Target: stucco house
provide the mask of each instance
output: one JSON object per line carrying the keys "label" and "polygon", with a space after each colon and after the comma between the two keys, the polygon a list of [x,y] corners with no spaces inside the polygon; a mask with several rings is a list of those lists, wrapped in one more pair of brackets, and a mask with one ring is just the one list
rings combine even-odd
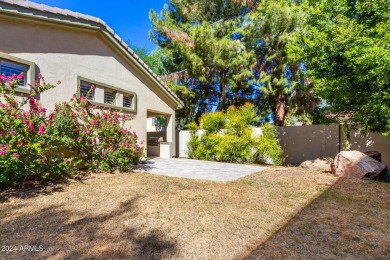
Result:
{"label": "stucco house", "polygon": [[85,92],[92,83],[97,88],[88,98],[91,103],[118,110],[124,113],[133,114],[137,117],[126,125],[136,132],[140,141],[144,141],[147,146],[147,119],[159,116],[167,116],[167,123],[165,141],[169,143],[170,151],[168,156],[175,155],[175,110],[183,106],[180,100],[163,82],[126,44],[105,22],[98,18],[58,8],[35,3],[28,1],[0,0],[0,74],[18,74],[23,71],[27,77],[25,81],[18,89],[20,94],[28,93],[28,83],[33,83],[37,78],[38,73],[45,77],[46,82],[55,84],[58,80],[62,82],[60,86],[43,93],[39,98],[41,103],[48,109],[53,108],[55,103],[69,100],[77,91],[77,87],[81,86],[80,93]]}

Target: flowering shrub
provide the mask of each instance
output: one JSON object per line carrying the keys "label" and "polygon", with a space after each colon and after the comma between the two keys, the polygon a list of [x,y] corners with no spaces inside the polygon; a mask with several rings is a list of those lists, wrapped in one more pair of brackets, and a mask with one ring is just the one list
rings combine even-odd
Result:
{"label": "flowering shrub", "polygon": [[98,107],[90,105],[84,96],[79,97],[75,95],[71,101],[57,104],[54,111],[50,113],[38,103],[35,97],[39,94],[58,85],[47,84],[41,76],[34,86],[30,86],[30,94],[25,97],[15,97],[15,89],[23,78],[23,75],[7,77],[0,75],[0,184],[14,184],[27,178],[42,179],[53,179],[77,174],[80,168],[111,171],[117,169],[124,171],[129,170],[132,164],[136,164],[143,153],[143,148],[138,144],[136,135],[123,127],[124,122],[133,118],[117,113],[103,110]]}
{"label": "flowering shrub", "polygon": [[125,122],[133,119],[133,117],[108,110],[104,111],[98,106],[90,105],[84,96],[78,97],[75,93],[71,101],[56,105],[55,112],[51,126],[53,136],[62,137],[66,137],[66,146],[62,149],[66,149],[69,154],[82,160],[85,167],[97,170],[111,171],[117,169],[121,171],[128,171],[132,165],[137,163],[143,154],[143,147],[137,144],[137,135],[127,129],[123,128]]}

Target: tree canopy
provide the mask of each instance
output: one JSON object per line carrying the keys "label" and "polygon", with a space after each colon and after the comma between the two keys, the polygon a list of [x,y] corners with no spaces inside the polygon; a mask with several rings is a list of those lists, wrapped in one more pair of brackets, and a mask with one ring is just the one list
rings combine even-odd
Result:
{"label": "tree canopy", "polygon": [[[270,1],[242,1],[170,0],[159,15],[155,10],[150,13],[153,29],[150,38],[162,48],[169,50],[188,72],[189,80],[185,83],[195,98],[196,103],[195,119],[199,119],[200,115],[206,112],[215,110],[224,111],[231,105],[240,106],[247,102],[251,102],[264,117],[271,113],[275,116],[276,124],[283,125],[287,113],[299,115],[307,112],[312,113],[318,102],[310,91],[306,91],[299,61],[288,58],[287,46],[294,41],[299,28],[299,3],[295,1],[274,0]],[[311,98],[311,106],[303,106],[299,100]]]}
{"label": "tree canopy", "polygon": [[304,5],[306,16],[304,21],[305,27],[301,34],[301,45],[297,45],[297,49],[291,49],[297,55],[303,57],[316,92],[323,98],[326,108],[335,116],[347,117],[355,126],[359,125],[362,129],[390,134],[390,87],[389,83],[390,73],[390,0],[384,0],[344,1],[346,0],[322,1],[307,0]]}
{"label": "tree canopy", "polygon": [[211,111],[225,111],[230,105],[241,106],[247,101],[253,104],[263,119],[272,114],[276,125],[285,125],[293,117],[313,123],[319,123],[325,112],[328,116],[348,118],[351,123],[362,126],[364,130],[376,131],[390,134],[390,93],[389,88],[390,66],[390,9],[390,0],[367,0],[357,1],[335,0],[308,1],[280,0],[233,0],[229,1],[219,0],[214,1],[202,0],[169,0],[162,11],[158,13],[152,10],[150,16],[153,28],[150,34],[152,40],[159,45],[157,62],[166,59],[169,69],[163,64],[159,73],[179,71],[187,74],[169,85],[187,104],[178,117],[184,123],[199,119],[202,114]]}

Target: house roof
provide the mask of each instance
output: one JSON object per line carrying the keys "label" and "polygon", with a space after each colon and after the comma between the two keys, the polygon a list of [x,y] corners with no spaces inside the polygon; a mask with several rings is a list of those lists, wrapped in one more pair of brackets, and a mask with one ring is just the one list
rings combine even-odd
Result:
{"label": "house roof", "polygon": [[[94,24],[101,28],[99,29],[106,32],[111,36],[112,41],[114,41],[124,48],[129,56],[132,57],[136,64],[144,73],[148,77],[159,87],[178,105],[180,109],[184,104],[172,90],[163,82],[161,78],[152,71],[142,59],[138,57],[136,53],[123,41],[120,36],[115,33],[113,29],[108,26],[102,19],[92,16],[68,10],[27,1],[19,0],[0,0],[0,12],[1,13],[21,14],[40,19],[51,19],[50,15],[54,15],[58,18],[62,19],[71,24],[85,24],[89,25]],[[31,13],[31,10],[38,11],[39,15]]]}

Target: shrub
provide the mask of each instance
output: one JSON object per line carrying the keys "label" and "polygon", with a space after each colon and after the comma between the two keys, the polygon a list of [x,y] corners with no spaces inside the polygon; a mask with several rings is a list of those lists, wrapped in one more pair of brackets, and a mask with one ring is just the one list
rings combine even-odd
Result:
{"label": "shrub", "polygon": [[55,111],[47,115],[47,109],[42,107],[34,96],[57,86],[45,83],[44,79],[40,76],[41,83],[37,82],[31,88],[30,94],[22,98],[15,96],[15,89],[23,78],[23,75],[8,77],[0,75],[0,91],[1,95],[0,112],[0,184],[15,184],[20,181],[32,178],[40,180],[45,179],[52,179],[78,174],[78,169],[82,163],[89,169],[114,170],[118,168],[123,171],[128,170],[130,166],[138,161],[143,152],[142,147],[138,145],[136,135],[128,130],[122,128],[124,122],[133,118],[108,111],[104,111],[97,107],[90,105],[82,95],[79,99],[76,95],[71,101],[56,105]]}
{"label": "shrub", "polygon": [[198,127],[196,123],[194,122],[192,122],[188,124],[187,123],[187,127],[190,131],[190,138],[188,143],[187,144],[188,149],[187,152],[187,156],[191,159],[195,159],[196,157],[196,151],[198,148],[200,144],[200,142],[199,138],[197,134]]}
{"label": "shrub", "polygon": [[276,128],[268,124],[262,125],[262,130],[263,134],[258,137],[256,143],[257,157],[256,161],[263,163],[270,163],[270,159],[272,162],[272,164],[279,165],[283,165],[283,152],[278,142]]}
{"label": "shrub", "polygon": [[[206,114],[201,117],[201,124],[206,132],[200,138],[195,131],[199,128],[195,124],[191,124],[191,136],[188,145],[188,152],[189,158],[208,160],[214,160],[226,162],[249,163],[270,163],[279,165],[282,164],[282,150],[277,140],[277,136],[275,128],[269,125],[262,126],[263,135],[256,137],[252,137],[252,124],[259,120],[251,104],[246,104],[241,108],[230,107],[226,113],[219,112]],[[225,124],[226,128],[224,132],[220,131]]]}
{"label": "shrub", "polygon": [[[19,82],[23,79],[22,75],[10,77],[0,75],[0,89],[2,97],[0,105],[0,183],[13,184],[30,176],[40,179],[45,179],[56,178],[61,175],[70,175],[74,173],[75,165],[77,163],[75,158],[70,158],[66,160],[60,159],[55,153],[62,140],[51,136],[47,129],[51,122],[46,115],[47,110],[38,103],[34,96],[39,93],[56,86],[47,84],[43,81],[42,86],[37,82],[35,86],[32,86],[31,95],[22,99],[15,97],[14,89],[17,87]],[[25,110],[21,107],[29,106],[29,110]]]}
{"label": "shrub", "polygon": [[220,136],[220,143],[216,147],[215,151],[216,157],[218,161],[239,163],[250,162],[250,163],[254,162],[254,156],[252,146],[253,148],[253,142],[251,136],[251,130],[249,132],[241,136],[226,134]]}
{"label": "shrub", "polygon": [[209,133],[217,133],[225,126],[226,122],[226,118],[224,114],[225,113],[219,112],[210,113],[212,112],[204,114],[203,114],[200,119],[200,126]]}
{"label": "shrub", "polygon": [[71,143],[67,146],[71,152],[73,150],[73,155],[83,160],[87,168],[96,170],[111,171],[118,169],[121,171],[128,171],[132,165],[138,162],[143,153],[143,148],[137,144],[137,137],[135,133],[123,128],[125,122],[134,118],[132,116],[120,115],[116,112],[108,110],[104,111],[98,106],[94,106],[89,104],[86,99],[82,95],[80,98],[74,95],[70,102],[61,103],[56,106],[56,116],[52,127],[57,130],[52,135],[59,136],[64,136],[70,139]]}
{"label": "shrub", "polygon": [[249,103],[246,103],[245,105],[239,108],[235,108],[234,106],[229,107],[226,113],[227,120],[228,122],[226,126],[227,126],[227,130],[230,134],[240,136],[244,135],[251,127],[253,123],[259,120],[254,110],[254,105]]}
{"label": "shrub", "polygon": [[194,151],[195,155],[194,157],[195,159],[208,160],[215,160],[216,152],[215,152],[217,148],[220,144],[222,140],[221,136],[217,134],[213,133],[207,133],[207,132],[201,136],[199,140],[199,144],[198,145]]}

